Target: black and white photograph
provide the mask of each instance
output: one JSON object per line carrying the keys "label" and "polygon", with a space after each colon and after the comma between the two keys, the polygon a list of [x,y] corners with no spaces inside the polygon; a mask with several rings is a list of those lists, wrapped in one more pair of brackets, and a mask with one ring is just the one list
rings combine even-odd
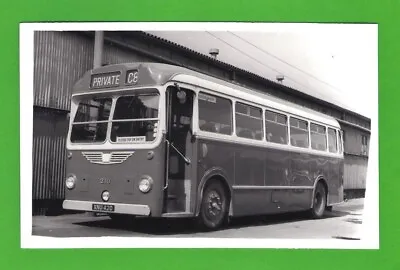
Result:
{"label": "black and white photograph", "polygon": [[240,23],[25,23],[20,25],[20,78],[21,126],[21,199],[21,244],[27,248],[131,248],[152,247],[291,248],[311,248],[364,249],[379,248],[378,121],[378,27],[370,24]]}

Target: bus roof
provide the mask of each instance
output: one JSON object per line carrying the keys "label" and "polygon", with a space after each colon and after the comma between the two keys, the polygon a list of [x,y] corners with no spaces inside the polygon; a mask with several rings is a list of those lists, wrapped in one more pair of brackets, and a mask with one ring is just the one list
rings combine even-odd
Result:
{"label": "bus roof", "polygon": [[[148,86],[163,85],[169,81],[179,81],[187,83],[195,82],[203,86],[208,84],[213,92],[219,93],[230,96],[243,99],[253,103],[271,107],[279,111],[285,112],[316,121],[339,128],[341,127],[335,118],[289,101],[275,97],[269,94],[242,86],[182,67],[168,64],[148,62],[135,62],[133,63],[113,64],[91,70],[85,73],[83,77],[76,83],[73,89],[73,94],[80,94],[101,91],[101,89],[114,90],[124,89],[132,87],[143,87]],[[134,83],[133,80],[135,71],[139,75]]]}

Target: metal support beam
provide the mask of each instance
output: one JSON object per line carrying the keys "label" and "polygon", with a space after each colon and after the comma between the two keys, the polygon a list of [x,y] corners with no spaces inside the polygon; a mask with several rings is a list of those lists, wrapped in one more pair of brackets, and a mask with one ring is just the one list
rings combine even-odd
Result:
{"label": "metal support beam", "polygon": [[341,124],[345,125],[350,126],[356,129],[361,130],[369,134],[371,134],[371,130],[367,128],[361,126],[357,124],[352,123],[347,121],[336,118],[337,121]]}
{"label": "metal support beam", "polygon": [[104,36],[104,32],[102,31],[96,31],[95,34],[94,49],[94,53],[93,68],[97,68],[102,66],[103,58],[103,54]]}

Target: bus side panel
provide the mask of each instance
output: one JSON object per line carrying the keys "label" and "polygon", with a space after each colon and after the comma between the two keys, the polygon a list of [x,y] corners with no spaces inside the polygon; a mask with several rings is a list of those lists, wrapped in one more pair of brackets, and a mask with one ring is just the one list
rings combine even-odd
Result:
{"label": "bus side panel", "polygon": [[[291,156],[290,168],[290,180],[288,184],[292,188],[287,191],[287,196],[286,207],[287,211],[293,211],[304,210],[310,208],[311,201],[312,195],[312,190],[316,173],[315,169],[313,168],[313,164],[316,164],[318,162],[315,156],[306,153],[302,153],[292,152],[290,156]],[[299,189],[293,189],[298,185]]]}
{"label": "bus side panel", "polygon": [[339,169],[339,190],[338,195],[339,193],[338,199],[338,203],[342,203],[344,200],[344,160],[343,158],[340,162]]}
{"label": "bus side panel", "polygon": [[[233,185],[234,173],[234,149],[232,144],[224,142],[210,140],[199,138],[197,141],[197,155],[198,159],[197,174],[197,181],[195,186],[198,188],[202,179],[207,172],[212,171],[222,171],[226,176],[229,187],[230,189]],[[196,207],[199,202],[196,199]]]}
{"label": "bus side panel", "polygon": [[[284,151],[276,149],[265,149],[266,153],[265,166],[265,182],[266,190],[269,194],[269,198],[267,207],[265,209],[264,213],[274,213],[283,212],[287,210],[287,203],[290,199],[290,190],[283,189],[277,188],[280,187],[289,186],[291,179],[290,175],[291,153],[287,151]],[[274,189],[268,188],[272,186],[277,187]]]}
{"label": "bus side panel", "polygon": [[268,207],[271,207],[271,190],[240,188],[240,186],[264,186],[264,177],[265,149],[258,149],[254,147],[217,141],[213,141],[204,139],[199,139],[198,144],[198,157],[199,161],[198,172],[198,185],[206,172],[213,169],[219,169],[225,173],[227,177],[227,182],[231,189],[234,184],[237,188],[232,189],[232,207],[234,216],[258,214],[269,212]]}
{"label": "bus side panel", "polygon": [[331,166],[332,161],[330,157],[325,157],[315,156],[315,157],[311,163],[311,170],[312,176],[311,180],[312,180],[311,184],[314,186],[317,179],[322,176],[327,182],[328,184],[328,189],[330,189],[329,178],[329,174]]}
{"label": "bus side panel", "polygon": [[[265,187],[266,164],[265,160],[268,155],[267,150],[262,148],[235,144],[237,145],[233,145],[235,154],[235,166],[234,183],[235,187],[233,194],[233,214],[236,216],[263,214],[272,210],[267,207],[272,207],[271,203],[271,191],[260,187]],[[254,186],[259,188],[251,188]]]}
{"label": "bus side panel", "polygon": [[330,164],[328,176],[328,194],[329,192],[328,199],[328,204],[333,204],[341,202],[340,196],[341,190],[342,192],[343,187],[341,183],[341,168],[342,160],[332,158]]}
{"label": "bus side panel", "polygon": [[198,139],[198,157],[197,188],[206,171],[213,169],[220,169],[226,174],[228,183],[230,187],[234,186],[232,192],[233,216],[240,216],[305,210],[310,208],[312,199],[314,183],[319,176],[323,176],[327,181],[330,194],[333,194],[333,202],[339,200],[340,194],[339,176],[340,172],[340,160],[310,154],[284,151],[275,149],[259,148],[250,146],[203,139]]}
{"label": "bus side panel", "polygon": [[[242,145],[222,142],[210,141],[202,139],[198,141],[198,155],[199,160],[198,173],[198,182],[202,179],[205,173],[212,168],[221,168],[227,175],[229,185],[234,187],[232,191],[232,200],[233,216],[240,216],[281,212],[287,210],[282,201],[290,200],[290,192],[279,188],[274,191],[270,186],[285,186],[289,185],[290,181],[289,175],[290,153],[286,151],[282,151],[274,149],[259,148],[246,145]],[[273,203],[271,198],[273,194],[280,203]],[[301,192],[295,196],[304,196]],[[204,148],[207,153],[204,158]]]}
{"label": "bus side panel", "polygon": [[290,152],[274,149],[262,149],[266,152],[265,161],[265,186],[285,186],[290,185],[290,164],[291,156]]}
{"label": "bus side panel", "polygon": [[[328,187],[328,204],[340,202],[339,201],[341,187],[340,182],[340,168],[341,160],[336,158],[310,155],[310,170],[308,174],[310,179],[310,183],[313,187],[316,180],[321,176],[326,180]],[[292,166],[292,174],[299,174],[299,172],[301,167],[298,163],[299,166]],[[306,204],[311,205],[312,195],[311,193]],[[293,164],[299,160],[293,157],[293,158]],[[298,156],[301,154],[296,154],[292,154]],[[296,182],[295,178],[293,181]],[[303,154],[303,158],[305,157]]]}

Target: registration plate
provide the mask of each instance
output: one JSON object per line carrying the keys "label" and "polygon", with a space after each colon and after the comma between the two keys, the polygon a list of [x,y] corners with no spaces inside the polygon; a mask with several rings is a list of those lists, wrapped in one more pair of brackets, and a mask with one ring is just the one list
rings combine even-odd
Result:
{"label": "registration plate", "polygon": [[114,205],[97,204],[92,204],[92,210],[95,211],[114,212]]}

